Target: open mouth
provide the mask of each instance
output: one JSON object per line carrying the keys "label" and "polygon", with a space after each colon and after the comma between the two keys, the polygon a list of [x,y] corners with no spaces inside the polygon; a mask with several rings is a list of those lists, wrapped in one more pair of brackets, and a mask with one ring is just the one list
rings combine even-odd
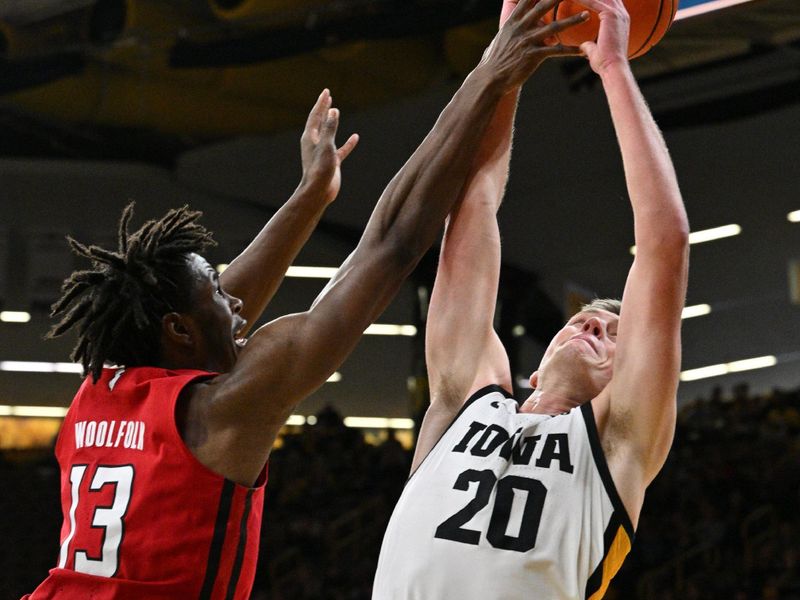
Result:
{"label": "open mouth", "polygon": [[243,348],[246,344],[247,340],[242,334],[242,332],[245,328],[247,324],[246,320],[240,318],[233,331],[234,344],[239,348]]}

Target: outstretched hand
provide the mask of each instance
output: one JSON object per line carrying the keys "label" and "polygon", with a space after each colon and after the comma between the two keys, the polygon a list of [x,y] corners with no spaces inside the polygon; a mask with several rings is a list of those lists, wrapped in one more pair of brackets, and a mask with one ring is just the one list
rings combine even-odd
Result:
{"label": "outstretched hand", "polygon": [[484,53],[481,63],[499,75],[509,89],[523,84],[545,59],[555,56],[581,55],[581,48],[554,43],[556,34],[570,27],[585,22],[589,15],[587,11],[543,25],[541,18],[553,8],[558,0],[519,0],[515,7],[511,1],[503,9],[502,19],[506,19],[498,33]]}
{"label": "outstretched hand", "polygon": [[303,173],[301,184],[323,195],[326,203],[332,202],[338,194],[341,184],[341,164],[357,145],[359,138],[357,134],[352,134],[341,147],[336,148],[335,139],[339,121],[339,109],[331,108],[332,100],[329,90],[325,88],[318,98],[308,117],[304,131],[301,137],[301,152]]}
{"label": "outstretched hand", "polygon": [[597,13],[600,23],[597,42],[586,41],[580,45],[581,52],[587,57],[594,72],[600,75],[611,66],[617,64],[628,64],[627,56],[630,25],[630,18],[622,0],[575,0],[581,5]]}

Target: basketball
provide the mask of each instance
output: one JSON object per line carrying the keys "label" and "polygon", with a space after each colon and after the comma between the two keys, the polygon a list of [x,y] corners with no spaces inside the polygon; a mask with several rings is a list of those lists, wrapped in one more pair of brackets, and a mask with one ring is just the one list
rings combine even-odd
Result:
{"label": "basketball", "polygon": [[[671,25],[678,7],[678,0],[623,0],[630,17],[630,30],[628,50],[628,57],[633,58],[643,55],[663,37]],[[596,41],[599,29],[599,18],[595,12],[589,10],[590,18],[585,22],[574,26],[558,34],[559,42],[565,45],[577,46],[586,41]],[[543,20],[550,23],[555,19],[562,19],[581,12],[587,9],[573,0],[561,0]]]}

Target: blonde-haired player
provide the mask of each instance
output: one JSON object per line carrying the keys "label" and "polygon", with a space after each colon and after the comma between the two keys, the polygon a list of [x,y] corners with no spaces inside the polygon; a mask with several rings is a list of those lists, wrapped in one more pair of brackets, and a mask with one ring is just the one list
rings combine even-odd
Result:
{"label": "blonde-haired player", "polygon": [[[492,326],[500,268],[500,241],[496,217],[507,178],[516,93],[505,96],[482,140],[482,146],[459,206],[450,214],[430,307],[425,345],[432,400],[421,429],[410,478],[391,518],[383,543],[373,593],[374,599],[485,598],[531,598],[537,600],[601,598],[630,548],[647,487],[663,465],[673,437],[680,356],[680,323],[688,271],[688,223],[674,171],[661,135],[636,84],[626,56],[629,22],[622,0],[580,0],[584,6],[600,14],[599,38],[580,47],[603,84],[622,155],[634,221],[637,252],[620,302],[596,301],[574,316],[553,338],[531,380],[534,392],[520,407],[511,396],[512,379],[507,355]],[[500,23],[513,11],[515,2],[506,1]]]}

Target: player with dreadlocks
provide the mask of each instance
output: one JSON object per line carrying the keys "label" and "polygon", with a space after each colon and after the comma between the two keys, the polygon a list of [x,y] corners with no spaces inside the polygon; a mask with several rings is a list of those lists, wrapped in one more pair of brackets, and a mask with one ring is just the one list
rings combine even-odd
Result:
{"label": "player with dreadlocks", "polygon": [[134,234],[128,234],[128,226],[133,214],[133,202],[124,209],[119,225],[117,253],[95,246],[87,247],[68,236],[68,242],[74,253],[93,262],[95,269],[75,272],[64,282],[62,298],[54,304],[51,316],[63,318],[49,331],[48,338],[58,337],[77,325],[78,341],[71,358],[83,364],[84,373],[91,373],[94,383],[100,378],[104,363],[130,366],[159,364],[161,321],[160,316],[172,311],[187,312],[193,301],[184,291],[192,288],[186,268],[186,254],[200,253],[214,243],[210,233],[196,222],[202,213],[184,208],[170,210],[161,220],[148,222]]}
{"label": "player with dreadlocks", "polygon": [[29,599],[243,599],[249,597],[255,571],[267,460],[276,436],[297,403],[321,386],[353,349],[365,328],[379,316],[437,235],[463,187],[483,132],[502,96],[521,85],[546,57],[577,53],[577,49],[544,43],[564,28],[585,20],[586,13],[543,26],[540,20],[556,0],[523,0],[441,115],[434,128],[386,188],[356,248],[307,311],[275,319],[245,339],[249,324],[255,322],[323,211],[340,189],[340,164],[357,143],[353,136],[338,150],[334,141],[339,115],[325,90],[312,111],[301,143],[304,172],[299,190],[238,258],[220,276],[200,254],[212,239],[197,222],[198,213],[181,208],[129,235],[130,207],[122,214],[117,252],[69,241],[75,252],[93,261],[93,269],[73,274],[53,312],[61,318],[51,335],[77,328],[78,342],[73,355],[89,373],[66,415],[55,450],[61,467],[63,521],[58,565]]}

